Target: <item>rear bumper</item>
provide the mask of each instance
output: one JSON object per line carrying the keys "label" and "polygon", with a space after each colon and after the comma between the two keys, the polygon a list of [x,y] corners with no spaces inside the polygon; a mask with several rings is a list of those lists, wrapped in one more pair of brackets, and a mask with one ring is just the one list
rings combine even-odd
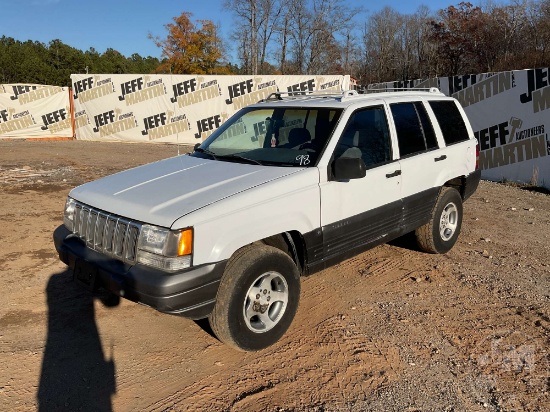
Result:
{"label": "rear bumper", "polygon": [[481,170],[477,169],[468,175],[465,180],[463,192],[463,200],[466,200],[476,191],[480,181],[481,177]]}
{"label": "rear bumper", "polygon": [[53,233],[54,243],[60,258],[73,272],[74,278],[93,290],[103,288],[115,294],[135,302],[145,304],[165,313],[175,314],[194,319],[204,318],[209,315],[214,305],[220,280],[226,265],[226,261],[219,262],[190,268],[180,272],[170,273],[139,264],[130,266],[122,262],[105,256],[86,247],[82,241],[71,234],[62,224]]}

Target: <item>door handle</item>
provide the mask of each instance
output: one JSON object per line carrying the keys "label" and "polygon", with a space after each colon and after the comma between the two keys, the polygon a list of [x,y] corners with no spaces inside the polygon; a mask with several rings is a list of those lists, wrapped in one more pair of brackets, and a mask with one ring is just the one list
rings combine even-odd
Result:
{"label": "door handle", "polygon": [[389,178],[395,177],[401,175],[401,170],[396,170],[396,171],[390,174],[386,174],[386,177]]}
{"label": "door handle", "polygon": [[434,159],[435,162],[441,161],[446,159],[447,157],[446,155],[442,155],[442,156],[435,158]]}

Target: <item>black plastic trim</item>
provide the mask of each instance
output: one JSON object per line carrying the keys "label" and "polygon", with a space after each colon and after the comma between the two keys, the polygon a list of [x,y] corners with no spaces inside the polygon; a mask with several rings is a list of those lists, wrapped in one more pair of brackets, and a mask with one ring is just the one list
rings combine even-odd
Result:
{"label": "black plastic trim", "polygon": [[342,220],[325,226],[320,229],[304,235],[308,258],[307,273],[310,274],[326,268],[342,261],[374,246],[387,242],[399,228],[402,210],[402,201],[399,200],[383,206]]}
{"label": "black plastic trim", "polygon": [[405,198],[342,220],[303,235],[307,253],[307,266],[306,274],[312,274],[336,264],[374,247],[388,242],[413,230],[429,221],[432,211],[441,188],[435,187]]}
{"label": "black plastic trim", "polygon": [[477,169],[468,175],[465,179],[463,193],[463,201],[467,200],[476,191],[478,186],[481,179],[481,170]]}
{"label": "black plastic trim", "polygon": [[439,187],[434,187],[415,194],[403,199],[403,208],[401,228],[402,234],[407,233],[429,222],[434,207],[441,188]]}
{"label": "black plastic trim", "polygon": [[219,284],[225,268],[226,260],[210,264],[194,267],[173,273],[169,273],[140,264],[129,266],[120,261],[105,256],[86,247],[81,240],[73,236],[65,226],[61,225],[54,231],[53,239],[60,258],[73,272],[76,265],[95,274],[94,289],[103,288],[126,299],[148,305],[161,312],[175,314],[194,319],[199,319],[208,316],[214,305]]}

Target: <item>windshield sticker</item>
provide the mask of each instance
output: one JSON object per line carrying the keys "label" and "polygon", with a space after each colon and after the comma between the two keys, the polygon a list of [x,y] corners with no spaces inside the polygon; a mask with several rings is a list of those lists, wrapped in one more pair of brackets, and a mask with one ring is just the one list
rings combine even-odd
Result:
{"label": "windshield sticker", "polygon": [[296,162],[297,160],[300,164],[300,166],[306,166],[310,164],[309,155],[298,155],[296,158]]}

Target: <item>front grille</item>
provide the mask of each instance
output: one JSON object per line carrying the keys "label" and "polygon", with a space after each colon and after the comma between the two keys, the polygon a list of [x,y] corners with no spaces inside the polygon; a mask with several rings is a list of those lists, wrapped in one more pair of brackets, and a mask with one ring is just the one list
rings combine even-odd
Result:
{"label": "front grille", "polygon": [[132,264],[136,262],[137,246],[139,235],[141,228],[141,224],[98,210],[77,202],[75,206],[74,227],[73,233],[85,242],[88,247],[94,250],[127,263]]}

